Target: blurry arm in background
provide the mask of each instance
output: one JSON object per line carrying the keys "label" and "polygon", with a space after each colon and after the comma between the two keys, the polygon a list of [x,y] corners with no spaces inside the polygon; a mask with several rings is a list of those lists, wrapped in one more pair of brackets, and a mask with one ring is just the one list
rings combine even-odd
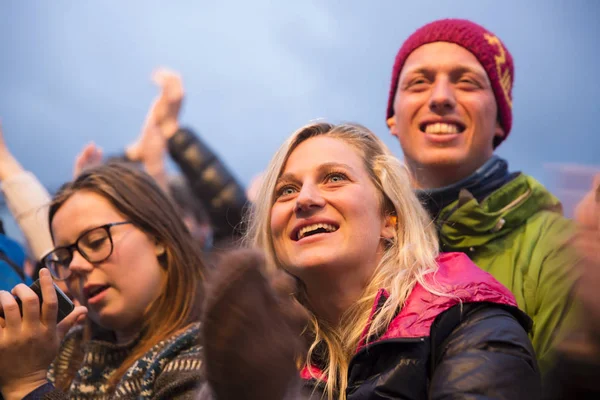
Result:
{"label": "blurry arm in background", "polygon": [[233,239],[239,235],[239,229],[247,199],[243,188],[235,179],[229,170],[208,146],[192,130],[181,128],[179,124],[179,114],[184,96],[182,80],[176,73],[160,68],[154,75],[154,81],[161,87],[161,92],[153,107],[150,118],[154,121],[165,139],[170,156],[183,173],[195,196],[200,200],[210,216],[214,233],[214,239],[216,243]]}
{"label": "blurry arm in background", "polygon": [[[152,176],[162,189],[169,195],[168,178],[165,162],[166,146],[166,140],[161,133],[157,119],[160,115],[164,101],[160,95],[153,101],[139,136],[136,141],[127,147],[125,153],[128,160],[142,162],[145,171]],[[160,84],[155,73],[153,79],[158,84]]]}
{"label": "blurry arm in background", "polygon": [[578,205],[575,212],[575,220],[577,224],[577,231],[573,239],[572,244],[579,257],[579,261],[576,267],[581,277],[575,286],[575,296],[580,303],[583,311],[582,316],[574,330],[557,347],[557,353],[556,362],[545,380],[544,399],[600,398],[600,382],[598,378],[600,374],[600,296],[598,292],[600,285],[600,173],[595,178],[592,188]]}
{"label": "blurry arm in background", "polygon": [[32,255],[38,260],[52,249],[53,245],[48,224],[48,207],[51,197],[45,188],[31,172],[25,170],[12,154],[6,145],[2,129],[0,125],[0,185],[8,208],[15,219],[24,235]]}

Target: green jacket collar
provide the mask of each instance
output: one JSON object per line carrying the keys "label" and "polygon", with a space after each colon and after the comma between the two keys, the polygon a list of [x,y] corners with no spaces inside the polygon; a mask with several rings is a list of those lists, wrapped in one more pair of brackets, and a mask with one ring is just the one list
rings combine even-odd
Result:
{"label": "green jacket collar", "polygon": [[533,215],[542,210],[548,210],[561,213],[562,207],[558,199],[550,193],[538,182],[534,178],[521,174],[494,192],[480,203],[465,190],[461,192],[459,199],[442,210],[437,220],[442,246],[453,250],[469,248],[484,245],[490,241],[509,233],[523,224]]}

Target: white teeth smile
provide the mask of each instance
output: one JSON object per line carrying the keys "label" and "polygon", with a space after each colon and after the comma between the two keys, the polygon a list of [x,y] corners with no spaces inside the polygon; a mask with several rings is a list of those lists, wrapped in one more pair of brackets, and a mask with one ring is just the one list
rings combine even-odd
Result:
{"label": "white teeth smile", "polygon": [[309,232],[310,233],[319,229],[323,229],[327,232],[335,232],[338,228],[332,225],[328,224],[318,223],[320,224],[314,224],[306,226],[302,228],[298,231],[297,238],[299,240],[306,236]]}
{"label": "white teeth smile", "polygon": [[454,134],[459,133],[459,128],[457,125],[449,123],[436,123],[432,124],[428,124],[425,129],[425,132],[429,134]]}

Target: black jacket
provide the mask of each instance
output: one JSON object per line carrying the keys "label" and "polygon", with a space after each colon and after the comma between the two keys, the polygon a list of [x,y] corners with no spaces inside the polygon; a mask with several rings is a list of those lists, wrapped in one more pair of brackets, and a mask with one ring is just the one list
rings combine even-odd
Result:
{"label": "black jacket", "polygon": [[[425,275],[431,285],[435,280],[450,296],[438,296],[417,284],[403,307],[382,334],[375,338],[363,339],[349,365],[347,395],[347,400],[404,399],[535,399],[541,396],[541,382],[535,354],[527,333],[532,323],[530,318],[516,307],[513,295],[490,275],[477,267],[463,253],[444,253],[438,259],[439,269],[435,276]],[[371,320],[387,300],[387,292],[380,291],[371,314]],[[311,391],[314,387],[315,381],[304,369],[302,375]]]}
{"label": "black jacket", "polygon": [[[486,303],[463,304],[463,311],[458,304],[439,315],[432,326],[430,336],[418,338],[399,338],[380,341],[361,350],[352,360],[349,368],[347,400],[412,399],[538,399],[541,393],[541,385],[535,355],[524,327],[530,323],[528,317],[515,307]],[[320,398],[322,392],[312,382],[307,382],[305,393],[312,399]]]}

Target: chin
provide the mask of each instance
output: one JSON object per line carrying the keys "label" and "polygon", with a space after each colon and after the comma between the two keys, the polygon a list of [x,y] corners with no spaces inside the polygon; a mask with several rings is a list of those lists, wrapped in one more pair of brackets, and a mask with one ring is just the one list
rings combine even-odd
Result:
{"label": "chin", "polygon": [[442,166],[446,167],[464,165],[466,160],[468,159],[468,155],[463,149],[457,148],[434,148],[426,150],[427,156],[420,155],[415,158],[416,164],[425,167],[429,167]]}
{"label": "chin", "polygon": [[330,255],[321,256],[312,254],[306,256],[294,257],[294,259],[290,260],[288,266],[284,267],[290,272],[295,274],[296,270],[300,275],[303,271],[310,270],[315,270],[327,268],[334,264],[335,258]]}

